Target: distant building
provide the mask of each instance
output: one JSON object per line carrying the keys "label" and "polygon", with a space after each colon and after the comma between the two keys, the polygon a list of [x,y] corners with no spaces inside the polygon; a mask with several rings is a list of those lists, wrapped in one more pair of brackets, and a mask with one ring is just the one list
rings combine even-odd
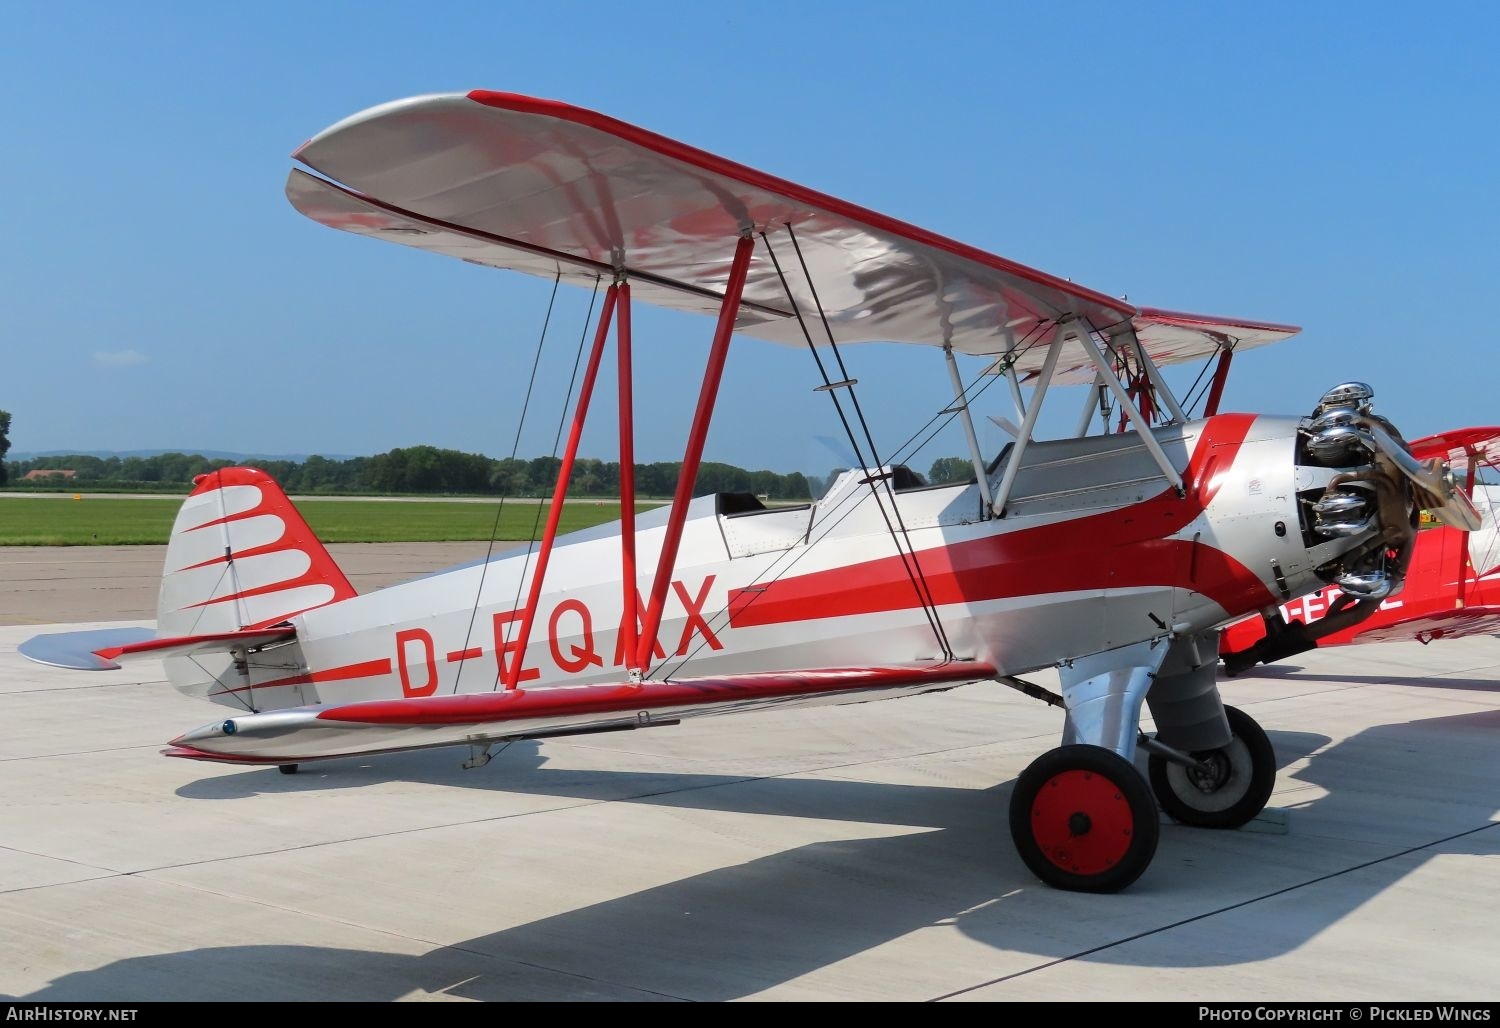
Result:
{"label": "distant building", "polygon": [[76,477],[76,470],[68,469],[38,469],[27,472],[23,477],[22,481],[32,481],[51,478],[71,479]]}

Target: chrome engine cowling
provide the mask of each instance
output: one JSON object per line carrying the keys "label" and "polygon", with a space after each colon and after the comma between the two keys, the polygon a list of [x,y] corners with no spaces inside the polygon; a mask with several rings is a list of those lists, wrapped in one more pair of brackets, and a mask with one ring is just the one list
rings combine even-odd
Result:
{"label": "chrome engine cowling", "polygon": [[1374,391],[1366,383],[1348,382],[1326,392],[1310,416],[1301,420],[1297,435],[1297,504],[1304,545],[1317,562],[1312,569],[1316,578],[1341,590],[1322,618],[1311,624],[1287,623],[1275,607],[1262,611],[1267,636],[1249,650],[1221,655],[1230,674],[1316,647],[1319,639],[1364,620],[1376,611],[1383,600],[1401,590],[1413,551],[1422,506],[1428,501],[1426,486],[1437,480],[1437,470],[1423,467],[1411,455],[1393,424],[1373,412]]}
{"label": "chrome engine cowling", "polygon": [[[1404,469],[1402,460],[1415,464],[1393,424],[1373,412],[1374,391],[1365,383],[1349,382],[1328,391],[1302,426],[1299,465],[1336,471],[1320,486],[1300,494],[1305,533],[1311,545],[1322,539],[1370,536],[1365,544],[1346,551],[1317,570],[1320,576],[1353,598],[1352,605],[1373,601],[1364,616],[1381,600],[1401,589],[1414,544],[1420,510],[1409,472]],[[1332,627],[1320,629],[1319,636],[1345,626],[1360,618],[1336,618]]]}

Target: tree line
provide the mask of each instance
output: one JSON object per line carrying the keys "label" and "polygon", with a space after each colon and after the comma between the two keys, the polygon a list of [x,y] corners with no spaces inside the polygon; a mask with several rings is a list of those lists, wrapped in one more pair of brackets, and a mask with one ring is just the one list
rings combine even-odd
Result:
{"label": "tree line", "polygon": [[[496,459],[484,455],[416,445],[372,456],[340,460],[314,455],[302,460],[227,460],[174,452],[142,457],[73,455],[40,457],[0,463],[0,485],[9,477],[10,487],[51,488],[81,486],[129,489],[185,489],[197,475],[242,463],[253,464],[274,477],[289,492],[308,494],[474,494],[504,496],[551,496],[561,461],[554,457]],[[750,471],[728,464],[705,461],[700,467],[693,493],[747,492],[775,500],[809,500],[814,481],[800,473],[782,474],[767,470]],[[576,461],[569,482],[570,496],[618,496],[620,464],[581,457]],[[641,496],[668,497],[676,490],[680,461],[635,465],[636,493]],[[24,482],[28,472],[64,470],[75,472],[63,482],[54,477]],[[0,446],[8,424],[0,424]]]}

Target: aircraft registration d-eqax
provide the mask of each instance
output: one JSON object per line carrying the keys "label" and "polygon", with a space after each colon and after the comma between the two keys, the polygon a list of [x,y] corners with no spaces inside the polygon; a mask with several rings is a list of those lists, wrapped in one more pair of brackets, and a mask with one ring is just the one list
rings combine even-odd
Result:
{"label": "aircraft registration d-eqax", "polygon": [[[1238,827],[1261,811],[1274,785],[1274,751],[1257,723],[1221,701],[1216,676],[1218,626],[1331,584],[1373,608],[1400,584],[1423,506],[1472,531],[1478,519],[1444,468],[1417,463],[1359,382],[1329,390],[1308,418],[1216,412],[1232,353],[1292,336],[1295,327],[1145,309],[585,109],[514,94],[481,91],[403,99],[356,114],[315,136],[297,151],[285,192],[296,209],[328,227],[604,291],[546,527],[539,545],[359,596],[274,482],[256,469],[230,468],[201,477],[177,517],[167,550],[156,635],[143,639],[69,633],[30,641],[27,654],[61,666],[111,666],[130,658],[159,657],[177,689],[237,709],[233,715],[174,739],[169,756],[271,765],[452,744],[469,745],[474,766],[504,741],[673,725],[689,717],[907,696],[990,680],[1065,709],[1061,743],[1021,773],[1010,796],[1009,823],[1023,862],[1043,881],[1068,890],[1117,891],[1146,869],[1158,844],[1158,807],[1190,826]],[[845,421],[859,463],[808,506],[767,509],[751,494],[692,495],[728,349],[736,334],[810,349],[815,382]],[[671,507],[634,514],[631,308],[635,300],[717,318]],[[945,360],[956,398],[942,414],[963,423],[975,473],[967,484],[930,486],[870,441],[842,346],[869,340],[929,346]],[[621,522],[559,537],[558,516],[611,330],[618,372]],[[1014,407],[1013,442],[987,460],[972,429],[970,399],[1003,376]],[[1219,359],[1203,418],[1190,419],[1157,370],[1164,363]],[[1091,384],[1073,437],[1033,439],[1049,386]],[[1090,423],[1117,403],[1133,430],[1089,435]],[[1015,676],[1056,666],[1061,696]],[[958,357],[982,358],[982,369],[964,386]],[[1149,754],[1149,777],[1133,765],[1138,746]],[[1156,732],[1139,728],[1145,702]]]}

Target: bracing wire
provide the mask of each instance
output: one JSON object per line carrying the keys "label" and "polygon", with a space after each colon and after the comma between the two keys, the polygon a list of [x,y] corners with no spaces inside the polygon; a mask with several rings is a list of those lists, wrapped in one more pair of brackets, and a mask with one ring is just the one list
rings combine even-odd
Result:
{"label": "bracing wire", "polygon": [[[1191,415],[1193,409],[1199,401],[1206,397],[1207,390],[1211,383],[1211,379],[1206,382],[1204,380],[1209,368],[1214,365],[1216,358],[1221,357],[1222,351],[1216,351],[1209,355],[1204,364],[1186,392],[1182,406],[1185,414]],[[1200,392],[1200,382],[1204,386]]]}
{"label": "bracing wire", "polygon": [[[886,511],[870,468],[864,457],[864,451],[854,433],[824,363],[815,346],[805,320],[776,254],[766,234],[761,232],[762,238],[809,349],[866,481],[870,484],[872,495],[901,556],[903,568],[912,584],[927,621],[944,653],[949,653],[946,639],[931,603],[918,580],[920,570],[912,567]],[[870,445],[871,458],[878,469],[880,463],[867,430],[865,439]],[[849,381],[845,370],[843,382]],[[850,384],[851,400],[853,390]]]}
{"label": "bracing wire", "polygon": [[[550,457],[555,460],[576,384],[582,353],[588,338],[588,333],[598,295],[598,287],[602,277],[597,275],[580,337],[565,399],[560,409],[559,420]],[[543,511],[547,508],[545,504],[537,503],[527,549],[521,572],[517,578],[516,591],[512,609],[520,610],[522,591],[526,583],[526,574],[530,567],[530,563]],[[497,660],[497,669],[494,688],[498,689],[502,677],[501,662]],[[524,654],[517,654],[515,660],[524,660]]]}
{"label": "bracing wire", "polygon": [[[836,506],[822,515],[817,524],[821,532],[808,540],[805,546],[791,548],[781,553],[743,588],[750,593],[743,601],[741,609],[753,605],[756,599],[754,588],[769,586],[787,575],[845,520],[858,509],[858,502],[850,503],[862,494],[852,491],[840,498]],[[934,414],[921,426],[904,440],[891,455],[891,460],[898,462],[917,452],[957,417],[956,409],[945,407]],[[1038,323],[1001,358],[1013,363],[1032,349],[1043,336],[1043,330],[1051,326],[1047,323]],[[960,393],[966,403],[973,403],[1003,378],[1004,374],[996,374],[972,382]],[[729,624],[729,608],[727,604],[705,619],[709,628],[717,632]],[[697,656],[707,644],[705,639],[675,663],[672,674],[676,673]],[[937,427],[923,439],[923,433],[940,421]]]}
{"label": "bracing wire", "polygon": [[[869,464],[864,457],[865,451],[854,433],[847,414],[839,400],[836,388],[826,388],[867,483],[871,485],[872,495],[902,560],[903,568],[912,584],[918,600],[936,640],[944,654],[951,657],[951,649],[936,612],[930,593],[925,587],[925,581],[921,579],[921,569],[910,552],[901,545],[901,539],[882,500]],[[792,291],[775,251],[766,235],[760,234],[809,348],[825,387],[833,385],[825,365],[813,341],[805,319]],[[864,426],[867,443],[872,457],[878,461],[872,439],[869,435],[868,426]],[[826,316],[819,305],[819,313],[827,327]],[[847,371],[840,363],[841,369],[847,382]],[[903,537],[906,533],[903,524],[900,530]],[[900,513],[896,513],[898,525]],[[907,536],[907,547],[911,546]],[[803,267],[806,274],[805,261]]]}
{"label": "bracing wire", "polygon": [[[941,650],[947,657],[952,658],[952,651],[937,610],[937,606],[921,566],[919,557],[902,518],[891,481],[888,477],[881,480],[891,503],[891,512],[888,516],[880,497],[879,485],[871,481],[871,490],[899,552],[903,552],[902,539],[906,542],[902,559],[904,564],[909,557],[912,566],[908,574],[926,611]],[[787,230],[815,306],[843,381],[851,380],[793,228],[788,223]],[[871,453],[872,460],[877,468],[882,465],[869,427],[852,384],[848,387],[850,400]],[[782,281],[790,302],[797,306],[783,275]],[[806,335],[806,326],[799,314],[799,321]],[[816,351],[808,335],[809,348]],[[895,518],[895,527],[891,526],[889,517]],[[762,234],[769,250],[771,244]]]}
{"label": "bracing wire", "polygon": [[[503,512],[505,497],[502,493],[498,503],[484,560],[482,564],[465,638],[465,642],[454,679],[454,692],[457,693],[463,669],[468,657],[474,627],[482,598],[484,585],[497,538]],[[527,388],[519,416],[510,459],[514,462],[519,451],[519,445],[537,374],[538,369],[560,282],[561,272],[560,268],[555,277],[537,344]],[[398,653],[398,660],[403,658]]]}

